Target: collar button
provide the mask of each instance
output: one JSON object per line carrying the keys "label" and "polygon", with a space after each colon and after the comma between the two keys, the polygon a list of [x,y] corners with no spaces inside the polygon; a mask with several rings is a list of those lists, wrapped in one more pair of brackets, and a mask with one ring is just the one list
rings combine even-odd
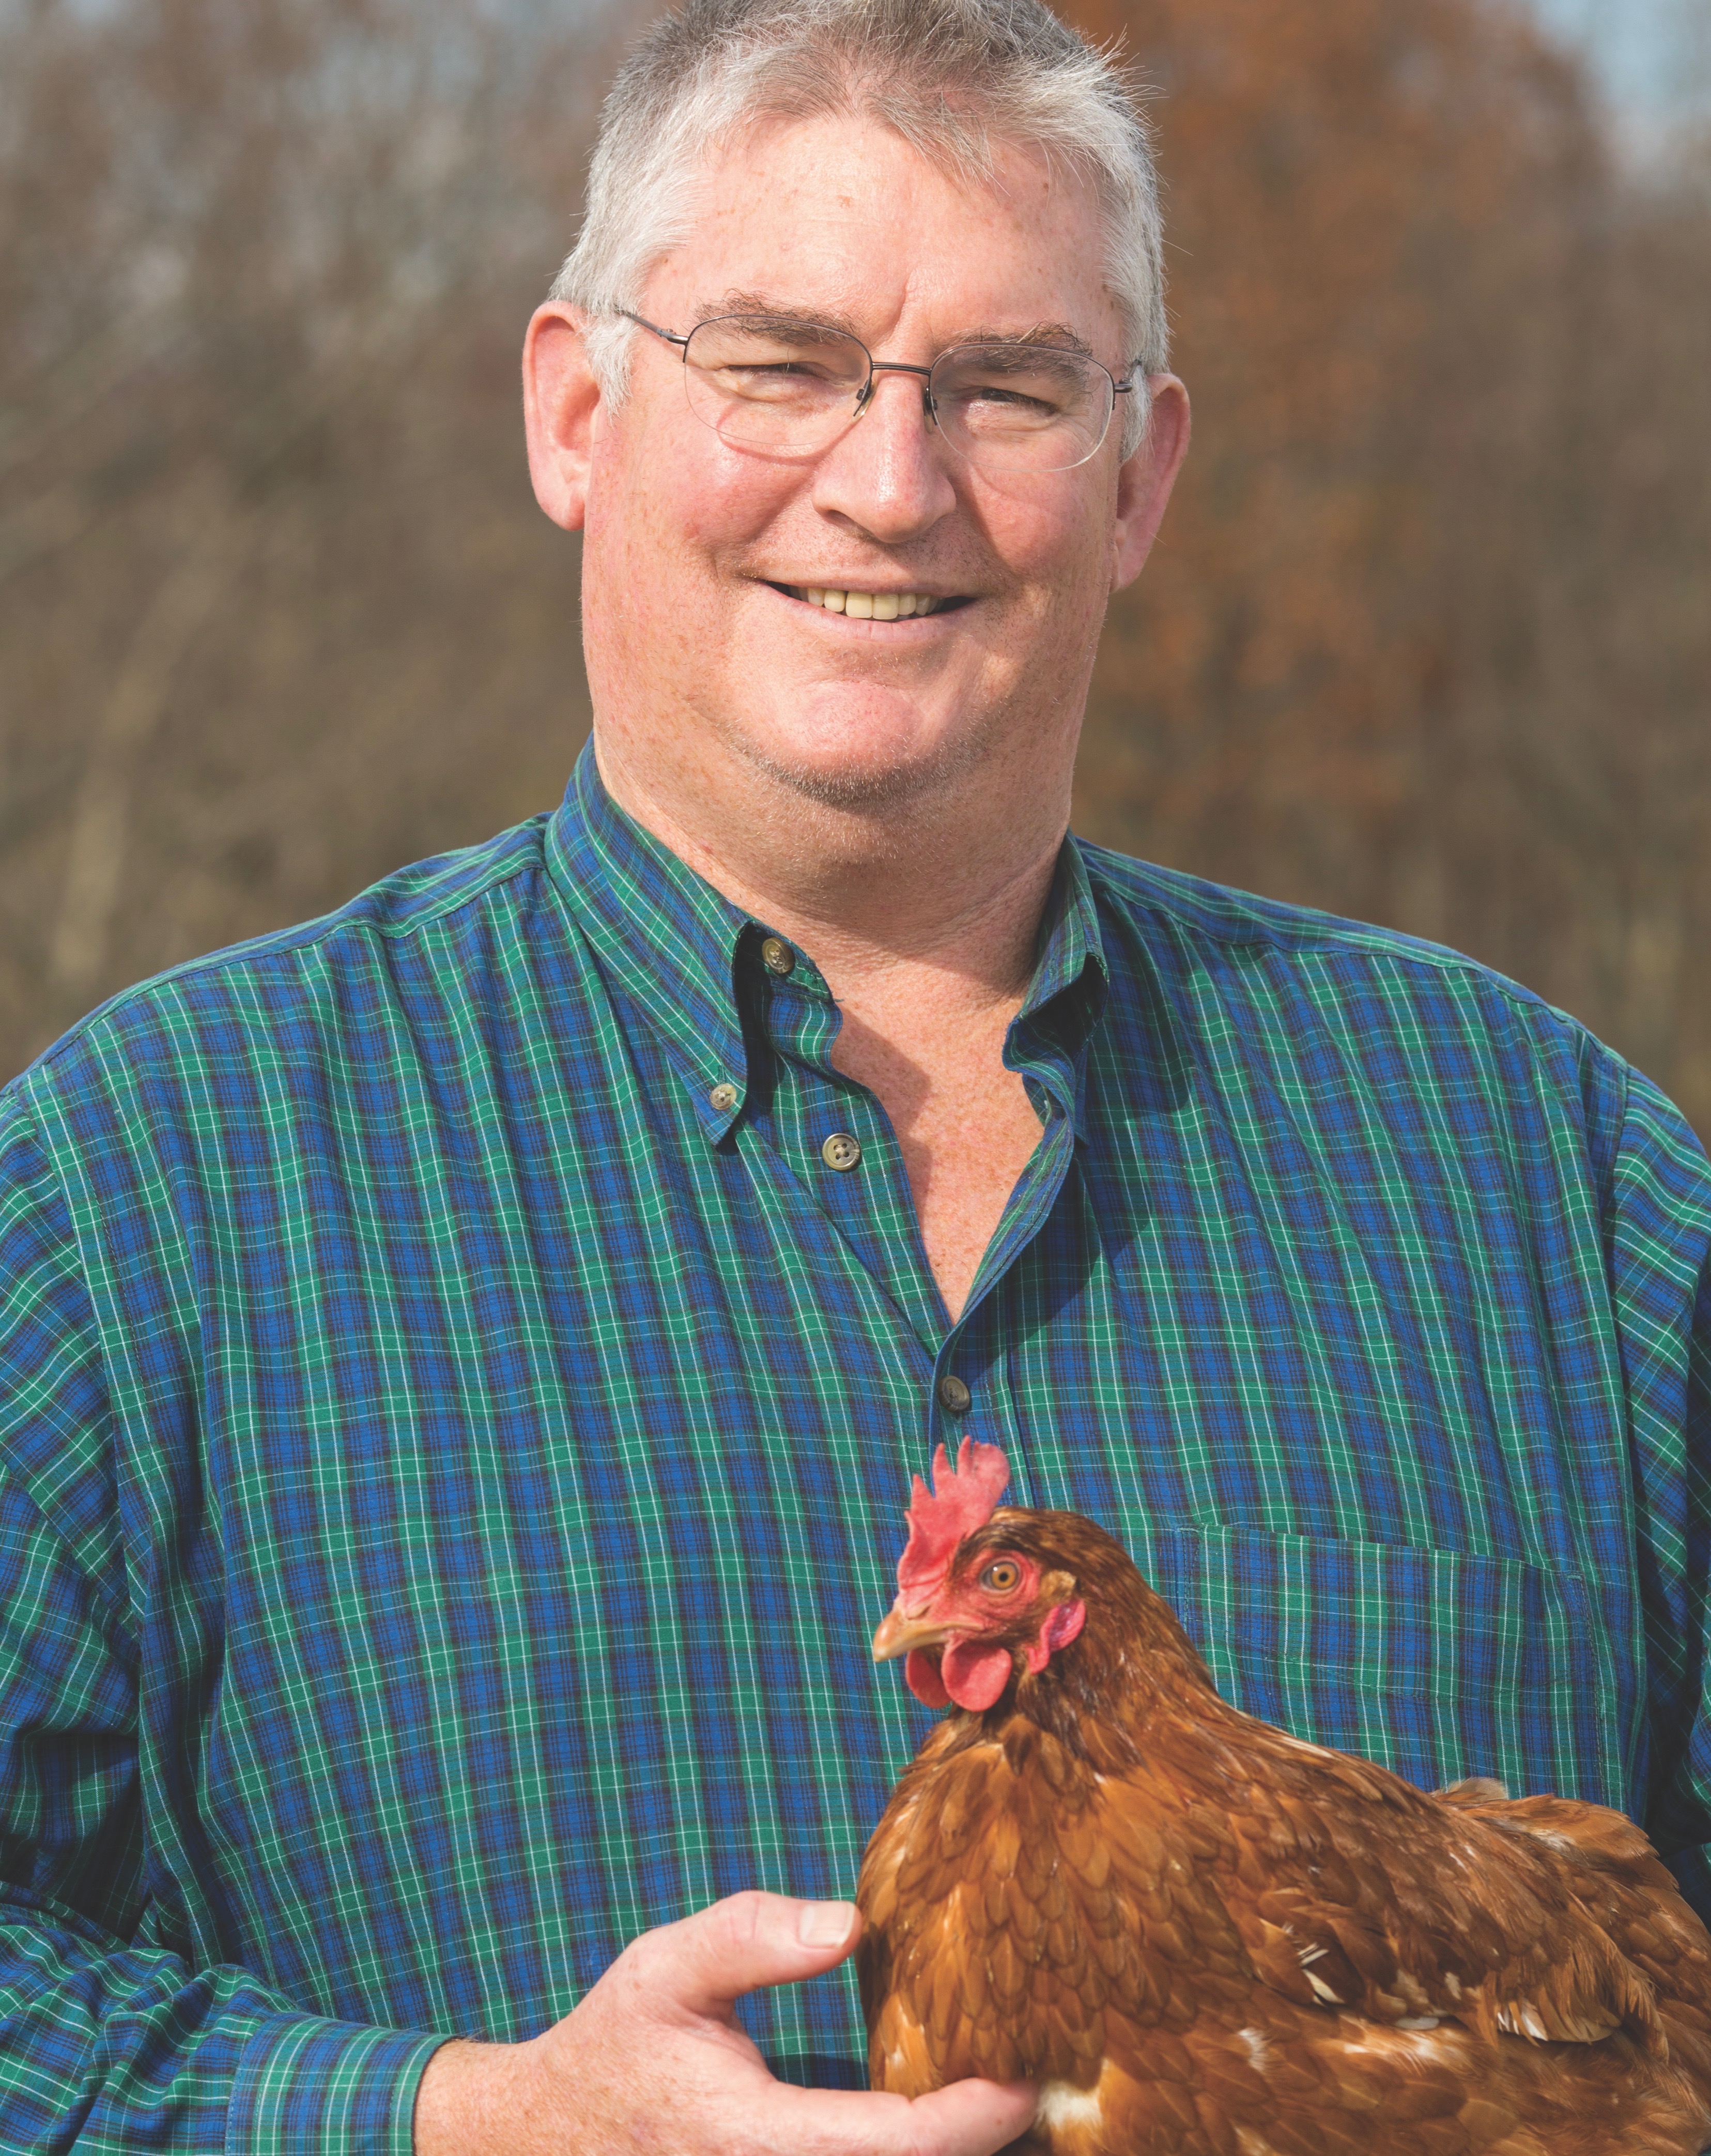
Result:
{"label": "collar button", "polygon": [[709,1106],[722,1113],[735,1106],[739,1096],[737,1086],[727,1081],[720,1083],[712,1087],[708,1096]]}
{"label": "collar button", "polygon": [[838,1171],[846,1173],[853,1169],[860,1163],[863,1150],[858,1140],[851,1133],[838,1132],[827,1136],[821,1148],[822,1157],[827,1166]]}
{"label": "collar button", "polygon": [[786,977],[793,971],[797,960],[795,952],[788,942],[775,936],[769,936],[761,942],[761,952],[763,963],[769,972],[780,978]]}

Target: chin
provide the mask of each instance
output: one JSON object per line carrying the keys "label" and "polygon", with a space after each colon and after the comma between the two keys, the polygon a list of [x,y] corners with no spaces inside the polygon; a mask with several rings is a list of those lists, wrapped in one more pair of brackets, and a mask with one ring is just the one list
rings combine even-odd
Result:
{"label": "chin", "polygon": [[[927,800],[948,790],[989,754],[989,728],[981,727],[925,742],[907,737],[896,726],[873,726],[865,739],[853,739],[854,727],[840,727],[841,740],[789,738],[781,732],[761,738],[745,734],[735,739],[732,745],[756,768],[802,799],[832,808],[862,814]],[[890,734],[890,740],[873,738],[875,734]]]}

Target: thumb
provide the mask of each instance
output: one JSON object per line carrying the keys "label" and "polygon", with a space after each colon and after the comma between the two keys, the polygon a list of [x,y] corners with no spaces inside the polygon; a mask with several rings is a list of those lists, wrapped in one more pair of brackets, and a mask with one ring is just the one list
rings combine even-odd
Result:
{"label": "thumb", "polygon": [[645,1967],[637,1974],[663,2005],[668,1999],[689,2014],[725,2017],[735,1999],[756,1988],[796,1981],[820,1974],[840,1963],[854,1947],[862,1926],[858,1912],[851,1902],[803,1901],[756,1890],[728,1897],[684,1919],[644,1935],[636,1944],[645,1950]]}

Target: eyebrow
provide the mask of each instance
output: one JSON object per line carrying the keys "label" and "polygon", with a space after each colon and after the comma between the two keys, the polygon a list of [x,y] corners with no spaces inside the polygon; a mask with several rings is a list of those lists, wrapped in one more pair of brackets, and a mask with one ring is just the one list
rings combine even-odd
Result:
{"label": "eyebrow", "polygon": [[1095,357],[1092,346],[1071,326],[1058,323],[1039,323],[1021,332],[975,328],[965,331],[954,341],[961,343],[1030,346],[1045,345],[1071,351],[1091,359]]}
{"label": "eyebrow", "polygon": [[732,290],[718,300],[699,302],[696,311],[698,320],[715,319],[722,316],[740,315],[756,319],[766,326],[784,329],[829,328],[864,342],[851,316],[836,309],[803,310],[759,292]]}
{"label": "eyebrow", "polygon": [[[822,328],[832,329],[866,345],[866,340],[849,315],[834,308],[805,310],[761,293],[733,290],[718,300],[699,302],[695,311],[698,322],[733,314],[751,317],[766,327],[784,331]],[[1069,325],[1042,321],[1022,331],[975,327],[964,330],[949,340],[946,346],[967,343],[1022,346],[1046,345],[1073,352],[1089,358],[1095,357],[1092,346]]]}

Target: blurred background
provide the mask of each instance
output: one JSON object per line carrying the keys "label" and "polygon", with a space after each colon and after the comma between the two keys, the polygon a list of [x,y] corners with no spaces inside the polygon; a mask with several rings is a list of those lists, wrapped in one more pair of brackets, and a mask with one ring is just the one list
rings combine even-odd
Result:
{"label": "blurred background", "polygon": [[[1711,1127],[1711,7],[1708,0],[1080,0],[1075,19],[1126,44],[1157,88],[1179,367],[1196,398],[1196,444],[1150,567],[1111,613],[1081,763],[1076,824],[1086,835],[1226,882],[1390,924],[1469,950],[1577,1013]],[[595,107],[643,9],[527,0],[0,0],[0,1077],[109,992],[184,957],[323,911],[401,862],[476,839],[556,800],[588,718],[577,646],[576,549],[532,506],[515,386],[520,329],[569,242]]]}

